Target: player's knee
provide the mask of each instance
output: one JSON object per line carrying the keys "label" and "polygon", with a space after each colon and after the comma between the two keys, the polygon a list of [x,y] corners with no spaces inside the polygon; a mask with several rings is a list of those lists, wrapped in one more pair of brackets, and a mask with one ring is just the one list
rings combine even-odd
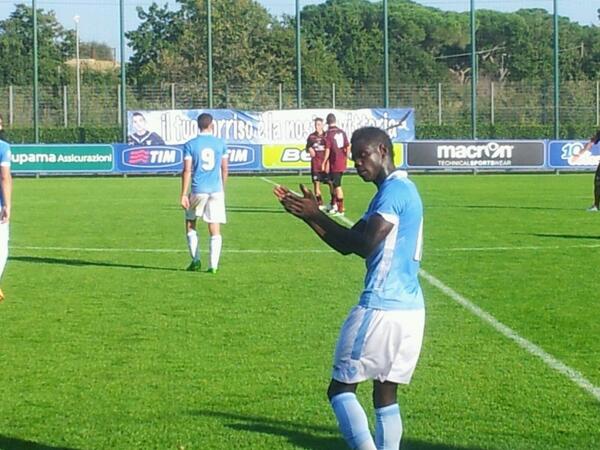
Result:
{"label": "player's knee", "polygon": [[373,388],[373,403],[376,408],[379,408],[391,405],[397,402],[397,384],[393,383],[385,382],[382,383],[375,380]]}
{"label": "player's knee", "polygon": [[348,384],[342,383],[332,380],[329,385],[327,392],[327,396],[329,400],[330,400],[337,395],[343,393],[350,392],[354,393],[356,390],[356,384]]}

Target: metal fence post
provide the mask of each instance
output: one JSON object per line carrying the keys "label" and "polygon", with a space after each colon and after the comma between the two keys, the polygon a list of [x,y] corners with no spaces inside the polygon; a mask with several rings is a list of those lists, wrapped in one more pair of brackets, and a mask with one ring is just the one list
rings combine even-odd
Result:
{"label": "metal fence post", "polygon": [[12,126],[14,122],[14,96],[13,87],[11,84],[9,87],[9,124],[12,128]]}
{"label": "metal fence post", "polygon": [[600,126],[600,81],[596,81],[596,126]]}
{"label": "metal fence post", "polygon": [[117,120],[118,124],[121,125],[122,123],[122,116],[121,97],[122,99],[121,92],[121,84],[117,84],[117,111],[118,109]]}
{"label": "metal fence post", "polygon": [[336,84],[334,83],[332,83],[332,108],[335,109],[336,107]]}
{"label": "metal fence post", "polygon": [[174,110],[175,108],[175,83],[171,83],[170,87],[171,105],[171,109]]}
{"label": "metal fence post", "polygon": [[283,108],[283,90],[282,83],[279,83],[278,86],[279,107],[280,110],[284,109]]}
{"label": "metal fence post", "polygon": [[492,80],[491,82],[490,91],[490,96],[491,96],[490,100],[491,106],[491,124],[494,125],[495,123],[495,84]]}
{"label": "metal fence post", "polygon": [[438,125],[442,125],[442,83],[438,83],[437,93],[438,101]]}
{"label": "metal fence post", "polygon": [[66,129],[68,126],[68,105],[67,90],[67,86],[63,84],[63,124]]}

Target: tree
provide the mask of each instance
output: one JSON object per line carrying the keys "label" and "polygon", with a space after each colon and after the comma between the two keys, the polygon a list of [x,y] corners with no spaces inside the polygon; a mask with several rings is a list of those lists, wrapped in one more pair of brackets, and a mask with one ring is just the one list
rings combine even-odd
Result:
{"label": "tree", "polygon": [[[0,84],[26,85],[31,83],[33,79],[33,45],[32,8],[22,4],[18,4],[7,20],[0,21]],[[74,32],[65,29],[59,24],[53,11],[44,12],[41,8],[37,13],[38,31],[39,79],[41,84],[57,86],[65,83],[68,79],[68,72],[64,66],[64,61],[73,54],[75,39]]]}

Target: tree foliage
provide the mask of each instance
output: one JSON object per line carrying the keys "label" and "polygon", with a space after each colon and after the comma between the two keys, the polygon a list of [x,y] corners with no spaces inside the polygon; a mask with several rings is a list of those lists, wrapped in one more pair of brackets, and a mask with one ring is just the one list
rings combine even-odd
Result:
{"label": "tree foliage", "polygon": [[[383,3],[364,0],[328,0],[321,4],[304,6],[301,14],[303,79],[305,83],[359,83],[380,82],[383,74]],[[216,82],[244,84],[267,82],[292,82],[295,78],[295,17],[274,18],[254,0],[224,0],[213,3],[213,69]],[[465,83],[470,77],[470,29],[468,13],[447,12],[421,5],[409,0],[389,0],[389,37],[390,75],[393,82],[436,82],[455,79]],[[141,24],[138,29],[127,34],[134,49],[130,75],[137,82],[183,81],[192,82],[206,82],[206,11],[205,1],[177,0],[181,8],[175,12],[154,4],[147,10],[138,9]],[[552,78],[553,56],[553,38],[552,15],[542,9],[524,9],[513,13],[483,10],[477,11],[477,29],[478,65],[481,77],[497,81],[548,80]],[[573,80],[597,78],[600,74],[600,28],[579,25],[561,17],[560,21],[561,65],[561,78]]]}
{"label": "tree foliage", "polygon": [[[18,4],[9,18],[0,22],[0,83],[5,84],[25,85],[31,83],[33,79],[33,19],[32,8],[23,4]],[[42,10],[37,11],[38,32],[39,78],[40,83],[51,85],[63,84],[68,77],[63,63],[72,54],[71,50],[74,48],[75,36],[73,32],[64,29],[57,20],[53,10],[46,13]]]}
{"label": "tree foliage", "polygon": [[[381,83],[383,72],[383,2],[363,0],[329,0],[316,5],[307,5],[302,9],[301,24],[302,79],[305,84]],[[256,0],[220,0],[212,3],[212,31],[213,73],[215,85],[248,86],[277,83],[294,84],[296,71],[295,48],[295,16],[274,17]],[[471,76],[469,14],[443,11],[406,0],[389,0],[389,41],[390,75],[391,83],[432,83],[454,80],[467,83]],[[176,0],[177,10],[153,2],[148,8],[137,7],[140,26],[126,34],[133,52],[127,71],[130,81],[138,84],[187,83],[205,86],[207,78],[207,13],[205,0]],[[553,16],[543,9],[523,9],[513,13],[477,10],[477,40],[479,77],[495,81],[551,81],[553,73]],[[0,84],[29,85],[33,79],[32,28],[32,9],[24,4],[18,4],[9,18],[0,22]],[[74,83],[74,71],[64,63],[75,56],[75,33],[59,24],[53,11],[38,10],[39,83],[55,86]],[[560,67],[562,80],[592,80],[600,78],[600,27],[580,25],[560,17]],[[81,42],[80,57],[107,60],[113,59],[113,49],[102,43]],[[115,82],[115,73],[92,73],[88,70],[83,79],[99,83]]]}

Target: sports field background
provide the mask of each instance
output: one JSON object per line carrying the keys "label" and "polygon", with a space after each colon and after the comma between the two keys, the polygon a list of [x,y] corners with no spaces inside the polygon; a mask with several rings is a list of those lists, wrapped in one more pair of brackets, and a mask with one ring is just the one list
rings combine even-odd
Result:
{"label": "sports field background", "polygon": [[[183,230],[183,214],[178,206],[179,178],[15,178],[11,240],[11,255],[2,285],[7,298],[0,306],[0,449],[344,449],[325,396],[334,344],[340,325],[359,294],[364,273],[363,263],[357,256],[344,257],[328,250],[302,223],[283,213],[271,193],[272,186],[261,177],[231,177],[227,188],[228,224],[223,228],[224,250],[218,275],[184,272],[189,261]],[[584,212],[591,202],[592,175],[415,175],[425,206],[424,270],[522,337],[550,354],[592,385],[590,392],[513,342],[423,278],[428,313],[423,353],[411,386],[399,391],[405,429],[403,449],[444,450],[508,449],[600,449],[600,330],[597,280],[600,263],[600,214]],[[348,220],[358,221],[375,189],[353,175],[344,179]],[[309,177],[270,177],[293,187]],[[370,385],[359,390],[371,418]],[[205,257],[208,240],[203,226],[200,243]]]}

